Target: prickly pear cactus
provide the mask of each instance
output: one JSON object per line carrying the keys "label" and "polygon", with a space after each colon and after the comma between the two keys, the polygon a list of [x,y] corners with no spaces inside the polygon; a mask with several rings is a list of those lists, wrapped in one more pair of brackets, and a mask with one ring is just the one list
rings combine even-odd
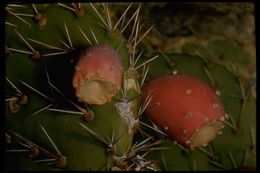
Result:
{"label": "prickly pear cactus", "polygon": [[[169,54],[161,52],[159,56],[149,57],[143,56],[154,54],[140,49],[148,50],[142,40],[153,27],[148,26],[147,30],[142,30],[143,24],[139,14],[141,5],[130,3],[122,12],[119,18],[115,18],[115,13],[109,4],[97,3],[74,3],[69,4],[59,3],[55,4],[8,4],[5,8],[6,52],[5,56],[6,75],[5,152],[5,170],[125,170],[129,171],[150,170],[235,170],[256,169],[256,123],[255,89],[248,80],[251,72],[242,59],[233,66],[243,68],[237,74],[231,66],[233,60],[232,53],[217,60],[202,51],[198,54],[194,54],[194,45],[186,45],[185,50],[187,54]],[[148,98],[141,101],[141,90],[142,86],[160,75],[166,74],[175,75],[179,73],[193,76],[205,82],[214,86],[226,112],[224,126],[216,137],[205,146],[189,148],[173,139],[144,113],[153,98]],[[226,46],[222,47],[222,43],[217,42],[218,50],[228,51]]]}
{"label": "prickly pear cactus", "polygon": [[[125,158],[130,152],[132,157],[136,155],[132,143],[133,136],[138,126],[138,119],[142,111],[139,100],[141,79],[138,73],[144,65],[138,63],[136,46],[142,37],[138,36],[136,30],[139,30],[139,22],[137,22],[139,11],[135,12],[131,20],[127,22],[123,20],[130,6],[126,10],[120,19],[115,20],[108,4],[75,3],[69,4],[57,3],[59,4],[9,4],[5,6],[6,14],[6,99],[6,142],[5,165],[7,170],[100,170],[125,169],[129,166]],[[133,25],[133,35],[127,39],[121,35],[129,25]],[[80,61],[90,60],[90,56],[98,59],[88,63]],[[118,59],[113,61],[109,51]],[[88,99],[83,98],[82,94],[88,95]],[[103,100],[99,102],[87,101],[91,100]],[[91,48],[96,50],[91,52]],[[133,165],[137,164],[133,161]]]}

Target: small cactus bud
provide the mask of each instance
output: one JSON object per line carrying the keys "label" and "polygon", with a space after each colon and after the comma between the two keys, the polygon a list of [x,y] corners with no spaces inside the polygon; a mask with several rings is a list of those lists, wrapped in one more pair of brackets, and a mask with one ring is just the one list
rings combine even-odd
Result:
{"label": "small cactus bud", "polygon": [[33,146],[30,151],[29,156],[32,158],[37,157],[39,154],[39,149],[35,146]]}
{"label": "small cactus bud", "polygon": [[85,13],[85,10],[82,8],[76,10],[76,14],[78,17],[82,17]]}
{"label": "small cactus bud", "polygon": [[57,160],[57,162],[56,166],[59,168],[63,168],[67,166],[67,158],[64,156],[59,156]]}
{"label": "small cactus bud", "polygon": [[20,105],[17,100],[18,99],[14,100],[11,100],[9,103],[10,108],[10,112],[13,114],[17,113],[20,109],[21,106]]}
{"label": "small cactus bud", "polygon": [[90,112],[86,112],[84,115],[84,120],[87,122],[92,121],[94,118],[94,112],[92,111],[88,111]]}
{"label": "small cactus bud", "polygon": [[18,103],[21,104],[27,104],[28,102],[28,97],[25,95],[23,95],[18,98]]}

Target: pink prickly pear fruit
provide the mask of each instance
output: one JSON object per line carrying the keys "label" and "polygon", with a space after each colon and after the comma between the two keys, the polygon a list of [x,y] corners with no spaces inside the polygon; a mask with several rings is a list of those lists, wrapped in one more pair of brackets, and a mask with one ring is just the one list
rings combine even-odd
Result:
{"label": "pink prickly pear fruit", "polygon": [[142,102],[144,103],[148,96],[152,98],[145,110],[144,113],[148,116],[168,135],[171,140],[176,140],[176,142],[188,148],[193,148],[207,145],[207,143],[213,140],[216,136],[216,135],[221,133],[221,129],[223,128],[226,114],[222,102],[218,96],[218,92],[211,86],[203,81],[191,76],[182,74],[172,75],[166,74],[168,75],[163,75],[156,78],[147,83],[142,89]]}
{"label": "pink prickly pear fruit", "polygon": [[121,83],[121,76],[122,66],[120,58],[115,49],[107,45],[96,45],[88,48],[82,53],[76,66],[75,71],[73,78],[73,86],[75,89],[76,96],[79,98],[79,101],[84,102],[88,104],[94,104],[101,105],[106,103],[110,101],[111,99],[116,93],[120,89]]}

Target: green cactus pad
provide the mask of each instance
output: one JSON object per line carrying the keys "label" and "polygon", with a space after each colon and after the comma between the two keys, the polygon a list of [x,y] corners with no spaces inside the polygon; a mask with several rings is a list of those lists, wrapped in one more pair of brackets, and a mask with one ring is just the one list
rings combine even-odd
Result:
{"label": "green cactus pad", "polygon": [[183,46],[183,51],[187,53],[202,56],[206,59],[215,63],[221,64],[228,68],[231,71],[242,78],[246,80],[251,80],[254,78],[256,67],[256,58],[248,53],[244,51],[240,48],[232,43],[231,41],[227,40],[213,40],[215,41],[210,41],[207,45],[196,43],[188,43]]}
{"label": "green cactus pad", "polygon": [[[11,12],[7,10],[6,21],[10,24],[6,24],[6,46],[7,50],[6,59],[6,76],[28,99],[28,103],[24,105],[11,101],[6,103],[6,125],[5,129],[8,135],[12,136],[12,143],[6,146],[8,150],[12,149],[23,148],[17,141],[27,143],[9,131],[9,129],[32,142],[56,155],[59,155],[44,132],[46,131],[62,155],[66,157],[67,161],[67,165],[63,168],[56,168],[57,164],[52,161],[53,165],[48,165],[49,162],[39,163],[34,163],[35,160],[51,159],[40,152],[40,155],[36,158],[32,159],[28,157],[28,153],[10,152],[5,153],[6,161],[6,170],[54,170],[58,169],[75,170],[95,170],[110,169],[114,164],[113,155],[113,151],[107,151],[116,149],[116,154],[123,154],[131,144],[133,133],[129,133],[129,123],[123,115],[122,116],[115,105],[120,102],[116,97],[122,98],[120,91],[109,103],[100,106],[94,105],[87,108],[94,113],[94,119],[86,123],[82,115],[54,111],[50,109],[55,109],[81,112],[77,108],[70,103],[59,91],[60,91],[68,98],[82,108],[86,109],[85,105],[79,102],[76,98],[72,84],[72,78],[77,60],[80,53],[89,46],[97,44],[108,44],[117,50],[122,62],[123,68],[123,72],[127,72],[129,65],[129,57],[126,46],[126,40],[118,30],[114,30],[114,36],[103,27],[101,18],[107,19],[107,16],[102,11],[101,5],[85,3],[81,3],[80,10],[80,15],[71,9],[77,9],[69,4],[60,5],[56,4],[37,4],[33,6],[30,4],[25,4],[21,6],[6,6],[11,8]],[[13,13],[18,13],[35,15],[34,7],[40,13],[45,15],[45,23],[39,24],[34,17],[20,16],[24,21],[13,15]],[[131,116],[135,115],[139,107],[139,103],[138,98],[130,102]],[[6,83],[6,98],[12,97],[15,93],[10,84]],[[126,88],[126,93],[132,96],[137,96],[139,91]],[[39,91],[48,97],[47,99],[35,92],[25,85],[28,85]],[[103,138],[106,142],[97,139],[91,135],[91,130]],[[31,54],[35,50],[41,55],[33,58]],[[14,106],[20,107],[16,113],[10,113]],[[48,109],[45,109],[36,114],[34,113],[44,107]],[[110,143],[115,143],[115,148],[108,146]],[[126,99],[130,99],[128,95]],[[10,104],[13,105],[10,109]]]}

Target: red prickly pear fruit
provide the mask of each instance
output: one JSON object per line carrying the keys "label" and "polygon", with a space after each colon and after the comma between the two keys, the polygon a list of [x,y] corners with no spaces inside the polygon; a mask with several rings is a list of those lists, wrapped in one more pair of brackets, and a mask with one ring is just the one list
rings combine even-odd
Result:
{"label": "red prickly pear fruit", "polygon": [[94,104],[101,105],[106,103],[111,100],[111,97],[115,95],[116,92],[120,89],[121,83],[121,76],[122,66],[120,58],[115,49],[107,45],[96,45],[88,48],[80,55],[79,60],[77,64],[73,78],[73,86],[76,91],[76,95],[79,99],[79,101],[84,102],[90,104]]}
{"label": "red prickly pear fruit", "polygon": [[188,148],[193,148],[207,145],[208,142],[213,140],[224,126],[225,112],[223,105],[220,99],[217,95],[215,89],[203,81],[191,76],[182,74],[172,75],[167,74],[158,77],[152,80],[142,87],[142,101],[143,105],[149,95],[152,97],[150,102],[144,112],[148,116],[168,135],[171,140],[176,140],[176,142]]}

